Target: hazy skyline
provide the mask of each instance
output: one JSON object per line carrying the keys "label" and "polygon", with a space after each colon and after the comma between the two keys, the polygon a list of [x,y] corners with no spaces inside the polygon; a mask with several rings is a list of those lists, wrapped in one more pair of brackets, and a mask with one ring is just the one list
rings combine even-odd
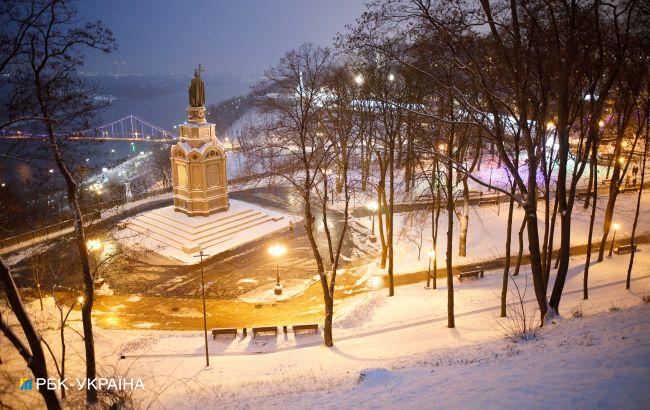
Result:
{"label": "hazy skyline", "polygon": [[236,2],[224,1],[126,0],[78,2],[80,15],[89,20],[101,20],[113,31],[118,43],[118,49],[111,54],[89,53],[84,71],[107,73],[148,73],[153,72],[162,73],[191,71],[200,62],[210,74],[225,74],[258,75],[276,63],[285,52],[305,42],[312,42],[319,45],[329,45],[336,33],[344,30],[346,24],[351,24],[362,13],[365,0],[298,1],[294,0],[260,1],[247,0]]}

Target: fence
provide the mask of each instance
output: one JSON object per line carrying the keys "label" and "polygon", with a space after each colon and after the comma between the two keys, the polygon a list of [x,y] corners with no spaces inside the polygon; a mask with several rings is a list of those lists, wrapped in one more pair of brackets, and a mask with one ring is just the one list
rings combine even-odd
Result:
{"label": "fence", "polygon": [[[85,222],[91,222],[100,218],[101,212],[116,207],[125,205],[128,203],[141,200],[171,192],[172,188],[168,187],[135,194],[133,194],[130,198],[124,197],[109,201],[99,203],[93,206],[82,208],[82,212]],[[34,230],[20,234],[0,240],[0,249],[7,248],[18,244],[24,242],[47,236],[51,234],[56,233],[74,226],[74,219],[68,219]]]}

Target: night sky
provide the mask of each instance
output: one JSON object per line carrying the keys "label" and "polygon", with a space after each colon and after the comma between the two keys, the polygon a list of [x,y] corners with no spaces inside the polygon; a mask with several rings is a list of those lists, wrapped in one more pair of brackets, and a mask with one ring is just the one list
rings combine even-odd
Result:
{"label": "night sky", "polygon": [[200,62],[210,74],[249,75],[258,75],[277,62],[285,52],[305,42],[328,46],[336,33],[344,31],[346,24],[351,24],[362,13],[364,0],[246,0],[234,1],[115,0],[107,1],[93,0],[79,2],[78,8],[82,17],[93,20],[101,20],[113,31],[118,42],[118,50],[108,55],[95,53],[88,56],[85,70],[103,73],[176,73],[189,71]]}

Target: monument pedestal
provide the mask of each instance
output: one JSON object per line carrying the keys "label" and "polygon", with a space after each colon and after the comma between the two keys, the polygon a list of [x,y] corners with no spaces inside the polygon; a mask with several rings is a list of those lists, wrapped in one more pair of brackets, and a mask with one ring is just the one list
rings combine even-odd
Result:
{"label": "monument pedestal", "polygon": [[129,230],[139,233],[136,243],[145,247],[186,263],[197,263],[198,259],[193,256],[202,250],[212,256],[224,251],[257,239],[288,227],[288,216],[265,209],[251,204],[233,200],[228,211],[224,211],[207,216],[190,216],[175,211],[173,205],[143,213],[129,220],[127,226]]}

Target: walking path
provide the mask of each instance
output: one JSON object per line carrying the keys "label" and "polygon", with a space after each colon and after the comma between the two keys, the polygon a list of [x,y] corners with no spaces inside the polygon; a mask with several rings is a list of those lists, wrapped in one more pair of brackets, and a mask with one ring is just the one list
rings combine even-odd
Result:
{"label": "walking path", "polygon": [[[383,334],[447,321],[447,315],[425,319],[415,320],[365,331],[361,331],[341,336],[336,335],[338,329],[334,329],[334,337],[336,343],[370,337]],[[323,341],[320,335],[315,335],[304,341],[294,345],[282,346],[269,349],[263,349],[252,351],[211,352],[209,356],[228,356],[232,357],[271,354],[323,345]],[[127,354],[119,356],[123,359],[156,359],[169,357],[178,358],[203,357],[205,353],[201,350],[197,351],[188,346],[192,353],[179,353]],[[492,305],[482,308],[469,310],[455,314],[456,320],[463,318],[500,310],[500,305]],[[624,287],[625,280],[615,280],[588,287],[592,299],[595,292],[616,286]],[[563,294],[564,302],[570,295],[581,295],[583,291],[582,287],[566,290]],[[632,277],[632,282],[636,283],[650,279],[650,275]],[[535,297],[524,299],[526,305],[537,304]],[[251,343],[255,340],[251,338]]]}

